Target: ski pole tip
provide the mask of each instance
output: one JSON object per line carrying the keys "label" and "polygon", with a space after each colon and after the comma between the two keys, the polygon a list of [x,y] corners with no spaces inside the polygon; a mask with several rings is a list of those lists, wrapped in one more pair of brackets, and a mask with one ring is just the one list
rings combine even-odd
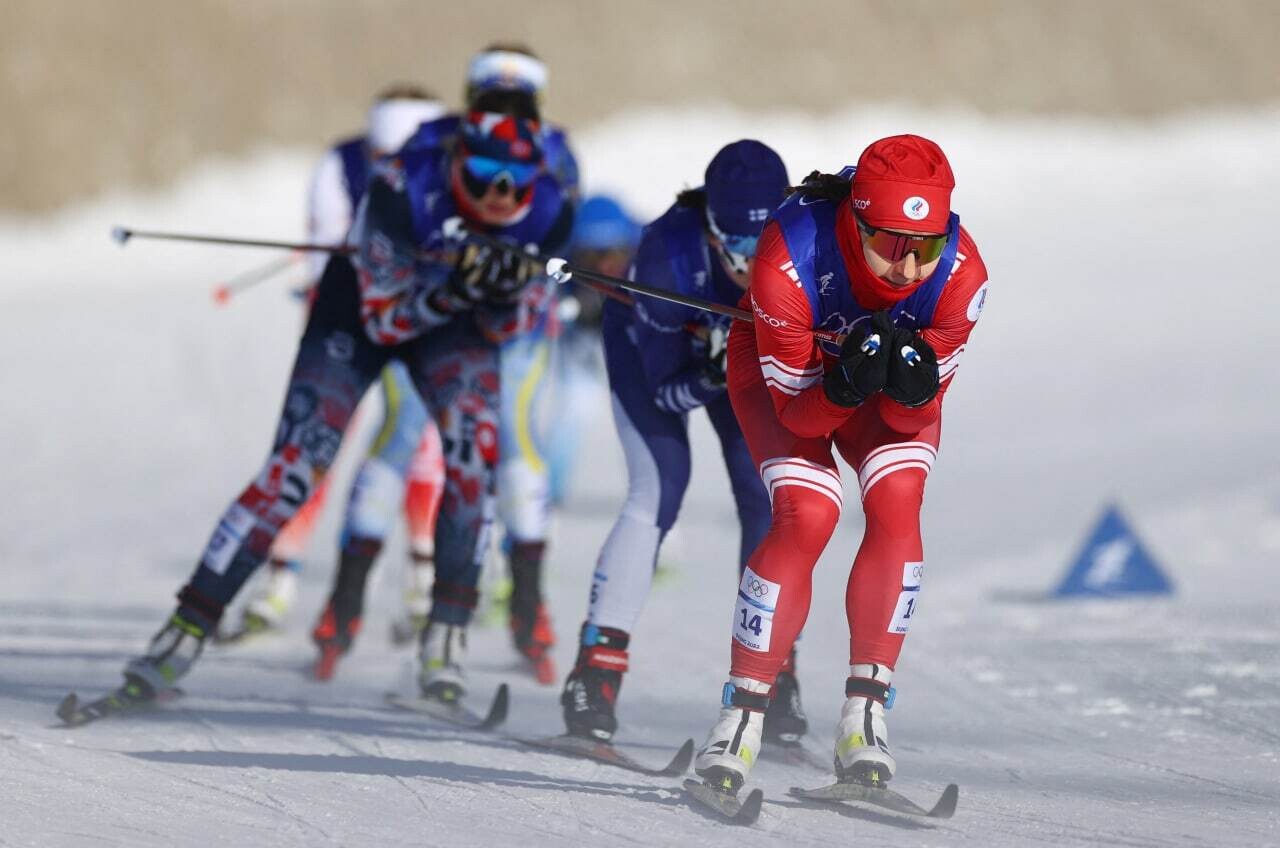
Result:
{"label": "ski pole tip", "polygon": [[563,284],[569,281],[572,277],[572,272],[566,268],[567,262],[564,258],[553,257],[547,261],[546,266],[547,274],[558,283]]}
{"label": "ski pole tip", "polygon": [[116,226],[111,229],[111,238],[118,243],[122,245],[126,243],[132,234],[131,230],[120,226]]}

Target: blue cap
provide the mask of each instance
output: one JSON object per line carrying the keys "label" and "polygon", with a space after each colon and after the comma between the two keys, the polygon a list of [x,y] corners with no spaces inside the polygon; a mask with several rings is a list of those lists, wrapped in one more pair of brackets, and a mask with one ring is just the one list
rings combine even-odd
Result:
{"label": "blue cap", "polygon": [[575,249],[603,251],[613,249],[633,250],[638,243],[641,233],[641,226],[629,216],[616,200],[606,195],[594,195],[584,201],[577,212],[572,237],[572,244]]}
{"label": "blue cap", "polygon": [[783,202],[789,182],[785,166],[777,153],[759,141],[747,139],[732,143],[722,148],[708,165],[705,175],[705,188],[708,212],[715,229],[734,235],[759,236],[768,215]]}

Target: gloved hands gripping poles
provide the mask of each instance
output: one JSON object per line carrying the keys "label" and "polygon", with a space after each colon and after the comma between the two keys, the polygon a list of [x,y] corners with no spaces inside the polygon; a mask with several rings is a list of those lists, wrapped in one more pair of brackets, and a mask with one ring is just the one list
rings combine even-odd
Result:
{"label": "gloved hands gripping poles", "polygon": [[882,391],[892,400],[909,407],[923,406],[935,397],[940,384],[936,355],[931,346],[916,332],[894,326],[887,311],[873,313],[866,335],[860,341],[853,333],[844,340],[837,365],[825,373],[823,386],[826,395],[833,403],[850,408],[857,407],[877,391]]}

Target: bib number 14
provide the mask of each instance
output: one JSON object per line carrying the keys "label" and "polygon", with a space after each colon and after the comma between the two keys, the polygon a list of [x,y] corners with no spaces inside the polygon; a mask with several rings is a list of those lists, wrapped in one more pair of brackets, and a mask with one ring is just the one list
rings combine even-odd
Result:
{"label": "bib number 14", "polygon": [[733,623],[733,634],[736,642],[749,650],[760,652],[770,651],[773,619],[782,585],[757,576],[748,566],[744,571],[739,588]]}

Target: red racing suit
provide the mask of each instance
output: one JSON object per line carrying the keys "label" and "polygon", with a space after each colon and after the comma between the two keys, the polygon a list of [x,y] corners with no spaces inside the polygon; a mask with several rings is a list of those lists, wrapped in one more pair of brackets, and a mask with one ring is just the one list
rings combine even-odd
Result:
{"label": "red racing suit", "polygon": [[[928,279],[899,290],[870,273],[853,222],[848,198],[825,219],[828,262],[844,262],[840,272],[804,282],[781,221],[785,205],[763,231],[742,306],[754,312],[753,324],[736,323],[729,337],[727,379],[731,401],[772,503],[772,527],[749,560],[740,588],[733,629],[732,674],[772,684],[804,625],[810,607],[812,570],[833,533],[843,505],[842,484],[832,451],[833,445],[856,472],[867,527],[849,577],[845,602],[850,631],[850,662],[895,666],[918,598],[924,566],[919,517],[926,477],[938,452],[942,404],[986,296],[986,269],[971,238],[955,218],[952,246]],[[852,410],[829,401],[822,386],[824,371],[836,364],[838,348],[816,341],[812,331],[820,326],[851,333],[873,310],[897,309],[896,322],[910,326],[917,317],[901,311],[921,285],[933,285],[927,317],[914,325],[937,354],[941,386],[935,400],[911,409],[878,392]],[[851,289],[844,314],[814,315],[814,303],[825,305],[832,280]]]}

